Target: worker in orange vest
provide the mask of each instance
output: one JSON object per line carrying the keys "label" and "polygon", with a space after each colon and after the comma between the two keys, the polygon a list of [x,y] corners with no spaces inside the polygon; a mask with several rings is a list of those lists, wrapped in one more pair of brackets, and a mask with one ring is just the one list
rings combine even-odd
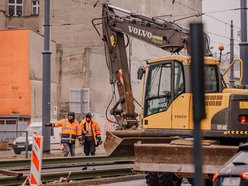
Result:
{"label": "worker in orange vest", "polygon": [[92,119],[92,115],[91,113],[87,113],[86,116],[86,118],[81,121],[79,125],[82,131],[82,144],[84,147],[84,152],[86,156],[91,155],[95,155],[96,147],[102,143],[101,138],[101,131],[99,125],[96,121]]}
{"label": "worker in orange vest", "polygon": [[81,144],[82,140],[82,136],[81,129],[80,129],[78,121],[75,120],[75,113],[73,112],[69,112],[67,118],[68,119],[64,119],[50,123],[44,125],[47,127],[62,127],[61,134],[61,143],[63,144],[64,148],[64,156],[67,157],[71,152],[71,156],[75,156],[75,146],[76,138],[78,138]]}

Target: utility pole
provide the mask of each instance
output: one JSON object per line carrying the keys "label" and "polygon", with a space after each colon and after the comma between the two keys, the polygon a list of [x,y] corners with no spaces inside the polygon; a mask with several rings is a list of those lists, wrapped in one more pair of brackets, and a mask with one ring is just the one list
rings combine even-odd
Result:
{"label": "utility pole", "polygon": [[50,78],[51,74],[51,61],[50,40],[50,0],[44,0],[44,50],[42,54],[43,54],[43,73],[42,94],[42,133],[44,141],[43,142],[43,153],[50,153],[50,144],[51,128],[49,127],[45,127],[44,124],[46,123],[50,123],[50,98],[51,82]]}
{"label": "utility pole", "polygon": [[243,61],[244,62],[244,66],[243,70],[244,78],[243,82],[247,87],[248,83],[248,72],[247,74],[248,68],[248,51],[247,34],[247,0],[240,0],[241,12],[241,43],[239,44],[240,46],[240,57]]}
{"label": "utility pole", "polygon": [[192,61],[191,76],[192,89],[193,99],[193,116],[194,126],[193,135],[194,139],[193,156],[194,169],[193,182],[195,186],[204,186],[203,180],[202,171],[202,149],[201,142],[202,138],[201,133],[201,121],[205,116],[205,108],[204,87],[205,89],[204,80],[204,56],[203,33],[203,24],[201,23],[190,24],[190,30],[191,56]]}
{"label": "utility pole", "polygon": [[[230,39],[230,65],[234,59],[234,43],[233,30],[234,32],[233,27],[233,20],[231,20],[231,30],[230,34],[231,32],[230,36],[231,34]],[[230,81],[230,87],[233,88],[235,83],[233,82],[235,82],[234,79],[234,66],[232,66],[230,70],[229,83]]]}

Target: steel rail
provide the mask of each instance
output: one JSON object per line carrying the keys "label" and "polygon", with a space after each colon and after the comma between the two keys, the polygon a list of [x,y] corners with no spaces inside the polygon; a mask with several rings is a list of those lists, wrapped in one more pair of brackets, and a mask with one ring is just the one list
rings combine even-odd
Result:
{"label": "steel rail", "polygon": [[[69,180],[78,180],[93,179],[110,177],[121,176],[130,175],[134,175],[136,174],[133,170],[132,168],[123,168],[115,169],[117,168],[113,169],[96,170],[86,171],[81,171],[83,170],[77,171],[71,171],[73,172],[67,171],[63,172],[47,173],[43,173],[42,176],[42,182],[48,183],[46,182],[58,180],[62,177],[67,178],[70,172]],[[25,181],[26,177],[14,177],[11,176],[7,177],[0,177],[0,184],[1,186],[20,185]]]}
{"label": "steel rail", "polygon": [[[57,165],[81,165],[95,163],[100,163],[104,164],[109,163],[122,163],[133,162],[134,158],[132,157],[119,157],[99,156],[94,156],[92,157],[69,157],[49,158],[44,158],[42,159],[42,163],[43,167]],[[31,160],[29,159],[24,159],[22,160],[0,160],[0,169],[8,169],[22,167],[26,167],[31,165]]]}
{"label": "steel rail", "polygon": [[[63,169],[67,168],[67,169],[71,168],[80,167],[84,168],[89,167],[96,166],[100,166],[105,165],[103,166],[110,165],[116,165],[129,164],[133,164],[133,162],[127,161],[119,161],[115,162],[104,162],[90,163],[86,163],[70,164],[65,164],[49,165],[44,165],[42,166],[42,170],[57,169]],[[8,170],[12,171],[17,172],[29,171],[30,169],[30,164],[29,166],[21,167],[18,168],[4,169],[5,170],[7,171]],[[2,169],[0,169],[0,174],[1,172]]]}

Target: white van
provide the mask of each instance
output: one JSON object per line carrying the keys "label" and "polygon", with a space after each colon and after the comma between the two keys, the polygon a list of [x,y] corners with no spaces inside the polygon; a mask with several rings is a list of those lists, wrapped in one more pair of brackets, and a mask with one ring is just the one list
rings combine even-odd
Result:
{"label": "white van", "polygon": [[[33,138],[33,133],[36,132],[40,134],[42,133],[42,122],[36,122],[32,123],[24,130],[28,132],[28,151],[30,151],[32,150]],[[13,149],[16,154],[21,154],[21,152],[26,150],[26,133],[19,133],[17,138],[13,141],[12,146]],[[61,127],[57,127],[59,128],[53,128],[53,134],[50,139],[51,149],[58,149],[60,148],[61,132]]]}

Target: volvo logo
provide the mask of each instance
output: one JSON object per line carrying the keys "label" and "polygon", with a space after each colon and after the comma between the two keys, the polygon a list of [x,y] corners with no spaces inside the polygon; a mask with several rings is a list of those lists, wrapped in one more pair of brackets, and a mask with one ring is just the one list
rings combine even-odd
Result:
{"label": "volvo logo", "polygon": [[133,33],[139,36],[145,37],[150,39],[151,37],[152,39],[152,33],[148,31],[141,29],[130,26],[128,26],[129,32],[132,33]]}

